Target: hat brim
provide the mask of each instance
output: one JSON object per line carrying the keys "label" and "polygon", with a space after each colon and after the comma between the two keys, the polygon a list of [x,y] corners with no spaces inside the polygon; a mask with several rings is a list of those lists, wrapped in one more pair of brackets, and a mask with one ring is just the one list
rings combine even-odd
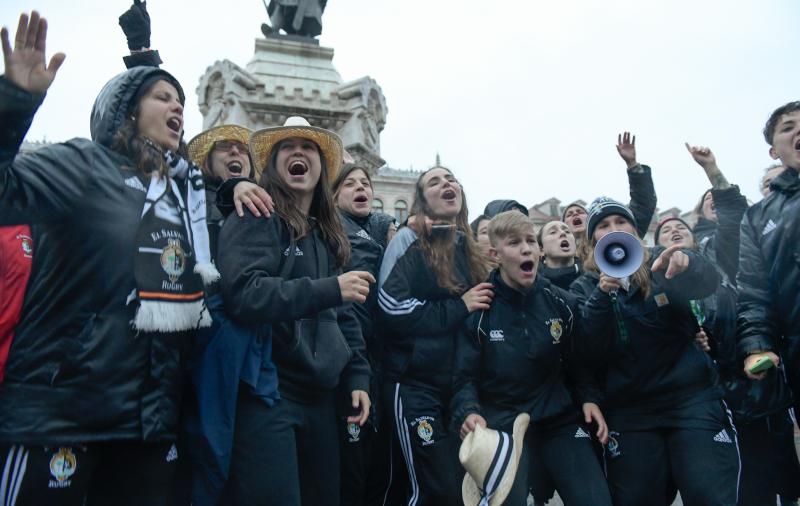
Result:
{"label": "hat brim", "polygon": [[[516,417],[513,428],[514,458],[508,463],[508,467],[495,492],[489,500],[489,506],[495,506],[502,505],[508,496],[513,486],[516,476],[519,463],[522,453],[524,441],[524,436],[530,421],[530,415],[523,413]],[[481,492],[476,482],[469,473],[466,473],[462,482],[462,499],[465,506],[477,506],[481,500]]]}
{"label": "hat brim", "polygon": [[210,152],[216,143],[222,141],[236,141],[248,145],[250,136],[252,132],[250,129],[237,125],[221,125],[202,132],[196,136],[189,142],[187,147],[189,159],[198,166],[202,167],[205,163]]}
{"label": "hat brim", "polygon": [[343,144],[340,137],[334,132],[314,126],[282,126],[262,129],[252,133],[249,142],[250,150],[253,157],[256,180],[259,180],[267,165],[270,156],[274,148],[283,140],[298,137],[314,141],[320,149],[320,153],[325,160],[329,181],[334,181],[342,164],[343,150]]}

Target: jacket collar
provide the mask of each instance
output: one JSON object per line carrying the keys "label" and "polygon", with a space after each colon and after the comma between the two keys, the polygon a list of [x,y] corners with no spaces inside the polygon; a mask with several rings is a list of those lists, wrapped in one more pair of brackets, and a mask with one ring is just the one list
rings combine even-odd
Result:
{"label": "jacket collar", "polygon": [[800,181],[798,178],[798,171],[792,168],[788,168],[770,182],[770,188],[774,191],[778,191],[784,193],[793,193],[800,190]]}
{"label": "jacket collar", "polygon": [[538,273],[534,283],[528,291],[523,293],[507,285],[502,279],[500,272],[500,268],[495,268],[490,275],[490,281],[494,287],[493,289],[496,295],[510,302],[521,302],[546,286],[550,285],[549,281]]}
{"label": "jacket collar", "polygon": [[718,227],[718,223],[707,219],[701,216],[699,217],[695,226],[691,231],[695,236],[698,241],[703,238],[716,232]]}

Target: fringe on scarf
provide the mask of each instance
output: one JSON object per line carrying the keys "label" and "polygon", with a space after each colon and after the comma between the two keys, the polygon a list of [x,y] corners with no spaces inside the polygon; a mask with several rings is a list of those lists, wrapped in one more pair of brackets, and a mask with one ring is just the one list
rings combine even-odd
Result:
{"label": "fringe on scarf", "polygon": [[221,277],[221,275],[218,271],[214,264],[209,262],[205,263],[196,263],[194,268],[194,272],[200,275],[203,281],[204,285],[208,286],[218,281]]}
{"label": "fringe on scarf", "polygon": [[191,330],[211,326],[213,320],[207,308],[203,299],[193,302],[182,302],[178,303],[172,302],[145,300],[141,301],[133,323],[135,328],[141,331],[152,332],[175,332]]}

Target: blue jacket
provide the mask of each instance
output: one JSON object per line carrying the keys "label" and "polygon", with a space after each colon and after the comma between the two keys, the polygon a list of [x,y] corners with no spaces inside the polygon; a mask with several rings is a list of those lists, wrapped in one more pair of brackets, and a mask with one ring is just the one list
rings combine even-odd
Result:
{"label": "blue jacket", "polygon": [[198,332],[189,363],[192,391],[186,400],[184,423],[186,438],[186,448],[192,462],[193,480],[192,491],[193,505],[216,505],[227,480],[233,445],[237,397],[239,386],[244,385],[271,407],[279,400],[277,371],[272,359],[272,334],[270,325],[248,326],[235,323],[226,316],[223,310],[221,296],[213,295],[207,301],[215,323],[211,327]]}

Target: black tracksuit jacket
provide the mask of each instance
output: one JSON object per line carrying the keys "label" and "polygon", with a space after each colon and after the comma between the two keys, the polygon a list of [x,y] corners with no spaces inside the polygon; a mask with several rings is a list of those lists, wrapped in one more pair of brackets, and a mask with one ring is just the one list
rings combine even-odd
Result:
{"label": "black tracksuit jacket", "polygon": [[[646,299],[638,287],[632,286],[629,292],[621,290],[616,295],[622,322],[618,322],[613,305],[612,296],[601,291],[597,285],[600,276],[593,272],[586,273],[573,283],[571,290],[581,301],[580,309],[584,332],[573,347],[583,360],[594,363],[604,386],[604,412],[611,413],[638,412],[656,413],[660,411],[722,396],[712,359],[694,342],[698,325],[687,301],[701,298],[713,293],[719,283],[719,275],[714,267],[701,255],[693,251],[681,250],[689,256],[689,269],[670,280],[665,279],[662,270],[651,275],[651,293]],[[650,266],[664,248],[657,247],[651,250]],[[627,333],[627,342],[622,338]]]}
{"label": "black tracksuit jacket", "polygon": [[490,278],[495,294],[489,310],[473,312],[467,319],[458,336],[455,353],[453,398],[451,402],[453,423],[460,425],[470,413],[482,413],[482,406],[490,406],[495,410],[530,413],[532,423],[540,423],[572,412],[577,416],[578,410],[574,388],[577,384],[581,386],[580,402],[599,402],[590,383],[586,383],[588,370],[577,363],[570,351],[579,330],[577,302],[574,296],[550,283],[547,279],[539,276],[528,292],[523,293],[509,287],[502,281],[499,271],[495,269]]}
{"label": "black tracksuit jacket", "polygon": [[748,209],[742,222],[739,269],[737,283],[739,291],[737,328],[739,357],[742,361],[749,353],[756,351],[771,351],[780,352],[785,363],[789,382],[796,394],[800,392],[800,218],[800,180],[796,169],[788,168],[771,182],[772,194]]}
{"label": "black tracksuit jacket", "polygon": [[[335,256],[331,246],[323,239],[314,219],[310,219],[311,230],[296,242],[295,252],[290,252],[290,234],[287,224],[277,214],[267,218],[257,217],[246,211],[244,217],[229,215],[220,233],[220,244],[225,246],[219,249],[217,260],[221,278],[221,289],[226,311],[233,319],[246,324],[271,324],[273,329],[273,360],[277,367],[281,395],[298,402],[317,402],[338,385],[340,380],[347,391],[360,390],[369,392],[370,368],[365,355],[365,347],[360,327],[350,304],[343,304],[337,277],[340,271],[335,265]],[[302,325],[313,330],[302,333],[311,337],[311,342],[298,343],[296,332]],[[292,268],[285,278],[279,277],[291,253],[294,257]]]}
{"label": "black tracksuit jacket", "polygon": [[[435,274],[427,262],[414,234],[410,229],[405,228],[400,230],[393,241],[401,243],[406,236],[414,236],[413,242],[399,255],[387,260],[393,262],[393,266],[381,283],[379,295],[379,322],[383,344],[383,373],[387,380],[431,389],[450,394],[452,378],[452,364],[455,336],[469,313],[466,305],[461,298],[438,286]],[[453,263],[457,278],[461,280],[466,290],[478,283],[470,280],[462,232],[457,232]]]}

